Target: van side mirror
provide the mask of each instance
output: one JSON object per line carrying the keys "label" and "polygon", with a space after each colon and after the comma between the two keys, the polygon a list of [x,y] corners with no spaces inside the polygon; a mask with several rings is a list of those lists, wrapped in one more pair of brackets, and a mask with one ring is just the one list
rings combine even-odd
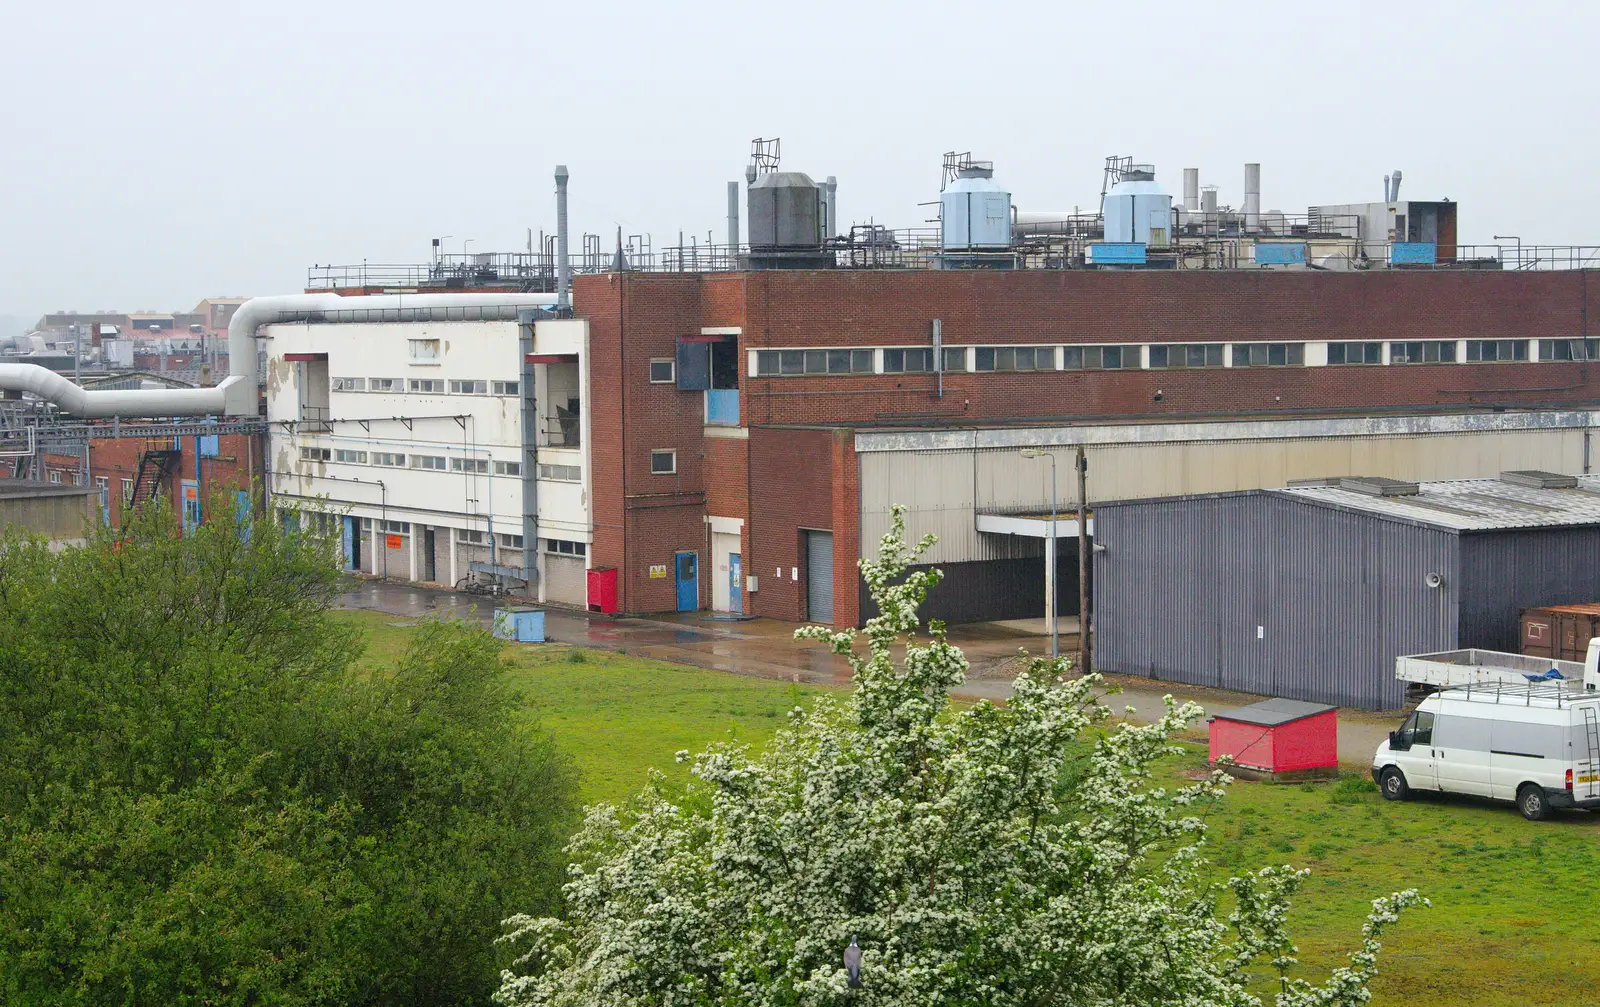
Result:
{"label": "van side mirror", "polygon": [[1399,732],[1391,731],[1389,734],[1389,744],[1391,750],[1403,750],[1409,747],[1401,742]]}

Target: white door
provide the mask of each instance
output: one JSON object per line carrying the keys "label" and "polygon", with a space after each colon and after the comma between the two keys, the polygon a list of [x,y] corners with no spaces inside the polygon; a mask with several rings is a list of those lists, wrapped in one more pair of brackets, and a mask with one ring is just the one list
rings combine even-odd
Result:
{"label": "white door", "polygon": [[1396,745],[1391,747],[1396,765],[1402,772],[1409,787],[1418,790],[1437,790],[1438,786],[1432,747],[1433,713],[1420,710],[1412,714],[1395,736]]}
{"label": "white door", "polygon": [[713,592],[712,607],[714,611],[729,612],[733,610],[732,603],[730,572],[732,554],[740,552],[740,535],[732,533],[712,532],[712,582]]}

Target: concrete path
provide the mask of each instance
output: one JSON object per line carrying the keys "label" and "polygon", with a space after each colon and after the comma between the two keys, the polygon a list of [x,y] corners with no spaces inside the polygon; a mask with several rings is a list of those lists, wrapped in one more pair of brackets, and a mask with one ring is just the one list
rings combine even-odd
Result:
{"label": "concrete path", "polygon": [[[793,640],[794,624],[767,619],[727,620],[700,613],[648,618],[620,618],[557,608],[545,608],[546,638],[552,642],[624,652],[630,655],[753,676],[812,684],[844,686],[850,683],[849,664],[814,642]],[[1020,665],[1019,649],[1041,655],[1050,653],[1043,619],[1004,624],[975,624],[950,627],[948,638],[965,652],[970,666],[966,682],[954,692],[966,698],[1006,699]],[[386,581],[360,580],[340,599],[343,608],[376,610],[404,618],[422,618],[435,613],[489,623],[496,603],[491,598]],[[1200,703],[1209,714],[1222,713],[1258,701],[1263,697],[1126,676],[1107,676],[1108,681],[1123,691],[1106,701],[1119,714],[1131,706],[1131,718],[1146,723],[1162,714],[1164,694]],[[1378,745],[1402,719],[1398,712],[1339,711],[1339,759],[1349,769],[1365,769]],[[1071,657],[1077,648],[1076,620],[1061,620],[1060,652]],[[1195,735],[1203,737],[1205,726],[1202,721]]]}

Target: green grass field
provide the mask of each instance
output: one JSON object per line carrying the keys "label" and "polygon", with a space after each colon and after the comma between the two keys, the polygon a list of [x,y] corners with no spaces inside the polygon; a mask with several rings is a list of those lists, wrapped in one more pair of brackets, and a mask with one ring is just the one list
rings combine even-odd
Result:
{"label": "green grass field", "polygon": [[[1313,869],[1291,920],[1308,978],[1317,979],[1357,945],[1358,930],[1374,897],[1415,886],[1432,900],[1432,907],[1408,914],[1386,943],[1373,1003],[1532,1007],[1600,1004],[1600,815],[1562,813],[1543,823],[1527,823],[1509,807],[1442,797],[1390,805],[1358,775],[1334,783],[1300,786],[1236,782],[1225,800],[1208,811],[1211,851],[1219,876],[1283,862]],[[674,762],[674,752],[729,738],[760,745],[770,737],[786,711],[815,689],[553,644],[508,647],[507,679],[533,719],[556,736],[582,771],[584,800],[620,800],[641,787],[651,767],[681,781],[687,770]],[[402,650],[409,632],[393,617],[354,611],[342,614],[369,633],[369,661],[381,664]],[[1204,746],[1169,766],[1174,782],[1204,767]]]}

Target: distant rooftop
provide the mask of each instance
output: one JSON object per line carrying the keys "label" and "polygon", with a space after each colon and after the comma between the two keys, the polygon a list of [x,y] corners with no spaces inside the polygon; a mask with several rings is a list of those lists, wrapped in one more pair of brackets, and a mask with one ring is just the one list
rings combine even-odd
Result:
{"label": "distant rooftop", "polygon": [[[1567,478],[1571,488],[1544,488],[1525,473],[1507,473],[1501,477],[1405,484],[1395,480],[1363,479],[1328,480],[1326,485],[1300,485],[1270,492],[1353,511],[1371,513],[1461,532],[1550,527],[1600,525],[1600,476],[1585,475]],[[1562,480],[1557,475],[1543,473],[1545,486]],[[1394,494],[1395,488],[1414,485],[1415,492]]]}

